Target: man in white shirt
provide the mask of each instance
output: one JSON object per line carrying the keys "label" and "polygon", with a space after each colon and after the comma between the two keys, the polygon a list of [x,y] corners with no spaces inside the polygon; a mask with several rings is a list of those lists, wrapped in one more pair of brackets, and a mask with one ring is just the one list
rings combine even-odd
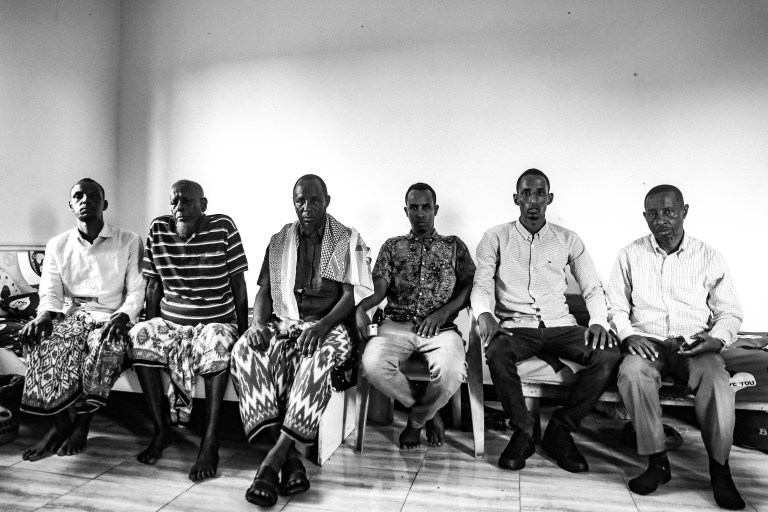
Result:
{"label": "man in white shirt", "polygon": [[[571,435],[599,398],[621,357],[608,332],[606,299],[591,259],[580,238],[571,231],[546,221],[544,212],[553,199],[547,176],[538,169],[528,169],[518,179],[514,201],[520,209],[519,221],[498,225],[486,231],[477,248],[477,265],[471,297],[472,306],[486,350],[490,373],[505,413],[509,416],[513,434],[498,463],[504,469],[517,470],[524,467],[526,459],[534,453],[531,423],[525,405],[516,364],[541,353],[570,360],[585,366],[564,405],[554,411],[541,442],[543,449],[564,469],[571,472],[588,471],[588,464],[576,447]],[[566,305],[566,266],[578,283],[590,315],[589,329],[579,326]],[[495,318],[491,311],[492,298],[495,303]]]}
{"label": "man in white shirt", "polygon": [[663,377],[670,375],[687,384],[695,396],[695,410],[709,458],[709,468],[714,497],[720,507],[734,510],[744,508],[745,504],[733,482],[728,462],[735,420],[735,399],[721,352],[736,340],[743,314],[725,261],[717,251],[684,232],[683,225],[689,209],[679,189],[670,185],[660,185],[651,189],[645,197],[644,217],[652,234],[633,242],[621,250],[613,269],[608,288],[612,321],[627,353],[619,369],[618,389],[636,427],[639,455],[649,455],[649,467],[643,474],[629,481],[629,488],[639,495],[649,494],[671,479],[670,465],[665,450],[665,442],[658,393]]}
{"label": "man in white shirt", "polygon": [[[53,426],[37,444],[24,451],[24,460],[36,461],[57,452],[61,455],[75,455],[85,449],[91,419],[96,410],[105,404],[110,390],[122,372],[126,351],[126,333],[140,312],[143,302],[145,283],[140,271],[142,248],[138,235],[104,223],[103,212],[109,207],[102,186],[87,177],[76,183],[71,189],[69,205],[77,220],[77,227],[53,238],[47,244],[39,292],[40,300],[37,316],[22,329],[20,337],[25,346],[28,368],[26,375],[21,410],[33,414],[53,417]],[[76,409],[75,422],[70,421],[69,407]]]}

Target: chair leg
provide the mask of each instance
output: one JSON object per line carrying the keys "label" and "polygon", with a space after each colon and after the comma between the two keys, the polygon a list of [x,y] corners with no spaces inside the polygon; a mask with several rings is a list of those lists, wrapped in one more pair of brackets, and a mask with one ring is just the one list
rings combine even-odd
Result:
{"label": "chair leg", "polygon": [[484,413],[484,392],[481,372],[473,372],[468,375],[467,382],[472,422],[472,426],[474,445],[474,454],[476,458],[484,458],[484,434],[485,430]]}
{"label": "chair leg", "polygon": [[532,435],[534,442],[539,443],[541,439],[540,409],[539,404],[539,397],[525,397],[525,404],[529,414],[533,422],[532,431]]}
{"label": "chair leg", "polygon": [[358,377],[357,388],[357,420],[356,435],[355,452],[362,454],[363,450],[364,438],[368,412],[368,405],[371,386],[370,382],[360,374]]}

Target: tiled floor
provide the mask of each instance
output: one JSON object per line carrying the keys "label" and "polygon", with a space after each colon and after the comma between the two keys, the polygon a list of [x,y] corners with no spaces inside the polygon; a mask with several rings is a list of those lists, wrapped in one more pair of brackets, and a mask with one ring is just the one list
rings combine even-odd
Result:
{"label": "tiled floor", "polygon": [[[623,423],[592,413],[576,438],[591,467],[588,473],[574,475],[562,471],[538,451],[521,472],[503,471],[496,466],[496,458],[506,443],[506,434],[493,431],[486,432],[486,458],[477,461],[471,456],[472,434],[450,430],[444,447],[400,451],[394,444],[406,417],[398,411],[395,424],[385,427],[369,426],[364,456],[353,453],[353,434],[322,468],[307,463],[312,489],[291,499],[281,498],[272,510],[297,511],[322,510],[355,511],[546,510],[609,511],[690,511],[719,510],[712,497],[707,474],[707,458],[696,428],[672,417],[665,420],[680,430],[686,443],[670,454],[674,479],[651,496],[631,495],[625,482],[643,469],[643,462],[618,440]],[[264,453],[264,448],[231,441],[222,446],[218,478],[194,485],[186,474],[195,459],[198,437],[184,430],[156,467],[136,463],[135,456],[147,440],[146,428],[131,426],[123,419],[99,416],[94,423],[87,453],[71,457],[53,457],[33,463],[21,460],[21,450],[32,442],[34,426],[24,426],[18,440],[0,447],[0,510],[197,511],[218,511],[259,510],[242,498]],[[734,447],[731,462],[735,480],[751,510],[768,512],[768,455]],[[543,422],[547,419],[552,408],[543,408]]]}

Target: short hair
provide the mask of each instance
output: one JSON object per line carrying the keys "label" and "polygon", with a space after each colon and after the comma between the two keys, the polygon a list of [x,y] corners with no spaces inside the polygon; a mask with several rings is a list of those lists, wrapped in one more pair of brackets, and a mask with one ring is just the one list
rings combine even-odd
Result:
{"label": "short hair", "polygon": [[190,180],[184,179],[176,181],[171,187],[171,191],[175,188],[186,189],[190,189],[199,192],[201,198],[205,197],[204,191],[202,186],[197,182]]}
{"label": "short hair", "polygon": [[515,191],[519,191],[522,181],[525,176],[533,175],[543,177],[547,185],[547,192],[551,191],[550,181],[549,180],[545,173],[535,168],[530,168],[522,173],[519,177],[517,181]]}
{"label": "short hair", "polygon": [[102,196],[102,199],[105,199],[106,195],[105,196],[105,191],[101,184],[90,178],[86,177],[85,177],[76,182],[71,188],[70,191],[77,185],[86,183],[89,184],[94,184],[98,187],[101,192]]}
{"label": "short hair", "polygon": [[292,191],[294,191],[300,182],[304,181],[308,181],[315,180],[319,182],[321,186],[324,196],[328,196],[327,187],[323,179],[315,174],[307,174],[300,177],[295,183]]}
{"label": "short hair", "polygon": [[679,188],[672,185],[666,184],[662,184],[653,187],[649,190],[644,199],[644,207],[647,200],[650,196],[663,193],[672,193],[677,201],[682,205],[684,204],[684,200],[683,195]]}
{"label": "short hair", "polygon": [[436,193],[433,188],[429,185],[422,182],[418,182],[411,185],[407,190],[405,196],[405,202],[407,206],[407,197],[411,190],[423,191],[426,190],[430,192],[433,200],[433,203],[436,204]]}

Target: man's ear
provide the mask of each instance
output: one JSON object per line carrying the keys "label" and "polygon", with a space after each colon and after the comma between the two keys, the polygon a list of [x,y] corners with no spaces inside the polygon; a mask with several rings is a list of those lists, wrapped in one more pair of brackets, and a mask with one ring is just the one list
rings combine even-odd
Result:
{"label": "man's ear", "polygon": [[518,201],[519,197],[517,193],[513,194],[513,202],[516,204],[518,204]]}
{"label": "man's ear", "polygon": [[404,214],[405,212],[406,217],[408,217],[408,208],[409,207],[405,206],[403,208]]}
{"label": "man's ear", "polygon": [[548,193],[547,200],[547,204],[551,204],[552,203],[554,198],[554,194],[552,193]]}
{"label": "man's ear", "polygon": [[434,215],[436,216],[438,212],[439,208],[439,205],[435,204],[434,209]]}
{"label": "man's ear", "polygon": [[201,197],[201,211],[204,212],[207,210],[208,202],[207,198],[203,197],[202,199]]}
{"label": "man's ear", "polygon": [[71,199],[68,201],[68,205],[70,209],[70,210],[74,212],[74,210]]}
{"label": "man's ear", "polygon": [[331,200],[331,196],[330,195],[326,195],[326,207],[330,204]]}
{"label": "man's ear", "polygon": [[688,211],[689,207],[689,205],[685,204],[682,209],[683,213],[683,218],[685,219],[687,216]]}
{"label": "man's ear", "polygon": [[103,207],[102,211],[106,211],[108,208],[108,200],[104,199],[103,203]]}

